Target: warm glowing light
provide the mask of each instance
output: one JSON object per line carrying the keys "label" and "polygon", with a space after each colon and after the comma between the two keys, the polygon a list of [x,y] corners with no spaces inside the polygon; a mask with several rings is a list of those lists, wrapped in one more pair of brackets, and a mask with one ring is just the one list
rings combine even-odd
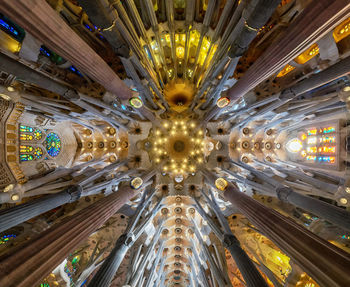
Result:
{"label": "warm glowing light", "polygon": [[309,137],[307,140],[307,144],[316,144],[317,142],[317,137],[313,136],[315,137]]}
{"label": "warm glowing light", "polygon": [[295,67],[288,64],[277,74],[277,77],[282,77],[286,75],[290,72],[295,69]]}
{"label": "warm glowing light", "polygon": [[215,182],[215,184],[216,188],[222,191],[224,191],[228,185],[228,182],[223,178],[217,178]]}
{"label": "warm glowing light", "polygon": [[346,20],[342,22],[339,26],[336,27],[333,33],[333,36],[335,40],[335,42],[338,42],[347,37],[350,35],[350,18],[347,18]]}
{"label": "warm glowing light", "polygon": [[181,59],[183,59],[185,54],[185,50],[184,47],[180,46],[179,45],[176,49],[176,56]]}
{"label": "warm glowing light", "polygon": [[310,129],[312,130],[308,130],[307,133],[309,135],[316,135],[317,133],[317,129]]}
{"label": "warm glowing light", "polygon": [[130,185],[133,189],[138,189],[142,186],[143,182],[142,178],[138,177],[135,177],[135,178],[131,180]]}
{"label": "warm glowing light", "polygon": [[310,153],[316,153],[317,151],[317,147],[315,146],[311,147],[307,147],[307,152]]}
{"label": "warm glowing light", "polygon": [[8,97],[10,96],[4,94],[0,94],[0,97],[8,101],[12,100],[11,99],[11,97]]}
{"label": "warm glowing light", "polygon": [[340,198],[340,203],[344,205],[347,204],[348,200],[345,198]]}
{"label": "warm glowing light", "polygon": [[219,99],[218,100],[216,104],[219,108],[223,108],[227,106],[228,104],[229,106],[230,100],[230,99],[226,97],[223,97]]}
{"label": "warm glowing light", "polygon": [[136,97],[131,97],[129,101],[130,105],[137,109],[141,108],[143,105],[143,104],[140,98]]}
{"label": "warm glowing light", "polygon": [[19,199],[19,195],[15,194],[14,193],[11,197],[11,200],[16,201],[20,200]]}
{"label": "warm glowing light", "polygon": [[303,144],[302,143],[299,139],[295,138],[293,139],[292,139],[288,142],[286,146],[288,151],[293,153],[297,153],[298,152],[303,148]]}
{"label": "warm glowing light", "polygon": [[317,44],[314,44],[311,46],[305,51],[296,58],[295,57],[295,62],[299,64],[303,64],[307,62],[314,57],[319,53],[319,48]]}

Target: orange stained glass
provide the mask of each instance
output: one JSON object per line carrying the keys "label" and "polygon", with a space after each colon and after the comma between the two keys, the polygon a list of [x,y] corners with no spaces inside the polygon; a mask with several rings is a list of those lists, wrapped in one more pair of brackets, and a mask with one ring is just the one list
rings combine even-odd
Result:
{"label": "orange stained glass", "polygon": [[296,58],[293,60],[299,64],[303,64],[307,62],[318,54],[319,54],[319,48],[317,44],[316,43],[312,45],[305,51]]}
{"label": "orange stained glass", "polygon": [[291,65],[287,64],[278,74],[277,77],[282,77],[286,75],[290,72],[295,69],[295,67]]}
{"label": "orange stained glass", "polygon": [[350,17],[344,21],[338,26],[334,29],[333,35],[335,42],[338,42],[347,37],[350,35]]}

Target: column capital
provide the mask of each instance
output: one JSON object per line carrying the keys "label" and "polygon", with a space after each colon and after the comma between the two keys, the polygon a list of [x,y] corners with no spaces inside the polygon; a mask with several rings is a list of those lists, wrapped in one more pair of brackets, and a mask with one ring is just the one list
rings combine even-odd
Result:
{"label": "column capital", "polygon": [[223,239],[223,244],[225,248],[227,248],[234,245],[240,246],[240,242],[239,241],[236,237],[235,235],[231,234],[225,233]]}
{"label": "column capital", "polygon": [[79,199],[80,199],[83,188],[79,185],[71,185],[73,186],[69,186],[65,191],[66,192],[71,196],[71,200],[70,198],[69,202],[70,203],[77,201]]}
{"label": "column capital", "polygon": [[288,198],[291,193],[293,193],[293,191],[290,187],[282,186],[281,187],[277,187],[275,190],[276,193],[278,198],[279,199],[284,202],[288,202]]}

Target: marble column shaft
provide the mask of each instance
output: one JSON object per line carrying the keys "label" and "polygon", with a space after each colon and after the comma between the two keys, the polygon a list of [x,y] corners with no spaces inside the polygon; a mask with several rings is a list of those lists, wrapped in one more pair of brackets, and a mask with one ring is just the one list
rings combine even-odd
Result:
{"label": "marble column shaft", "polygon": [[304,228],[291,219],[284,216],[276,211],[265,206],[243,193],[238,191],[231,183],[222,194],[228,200],[258,228],[261,232],[269,238],[301,267],[309,275],[321,286],[328,286],[337,287],[350,286],[350,278],[349,274],[350,266],[350,255]]}
{"label": "marble column shaft", "polygon": [[11,208],[0,211],[0,232],[1,232],[35,217],[52,209],[67,203],[72,202],[80,198],[81,192],[82,190],[80,186],[72,186],[58,193],[45,196]]}
{"label": "marble column shaft", "polygon": [[277,197],[283,201],[288,202],[292,204],[316,215],[323,219],[324,219],[346,230],[350,231],[350,212],[340,207],[335,206],[314,198],[294,192],[291,188],[285,187],[281,187],[276,189]]}
{"label": "marble column shaft", "polygon": [[132,94],[131,91],[117,75],[99,55],[71,29],[65,21],[60,17],[59,13],[52,8],[45,0],[5,0],[1,2],[0,11],[19,25],[59,55],[69,61],[82,72],[86,74],[97,82],[104,86],[107,90],[121,98],[126,99],[130,98]]}
{"label": "marble column shaft", "polygon": [[227,94],[231,100],[237,100],[253,88],[276,72],[291,61],[312,44],[314,43],[348,17],[350,10],[350,2],[346,0],[328,1],[330,0],[313,0],[308,5],[297,17],[290,25],[279,40],[271,44],[248,70],[240,80],[231,88],[227,90]]}
{"label": "marble column shaft", "polygon": [[67,255],[92,233],[101,226],[138,192],[128,187],[124,187],[116,192],[94,203],[71,216],[64,219],[47,230],[26,242],[22,245],[6,254],[0,257],[0,286],[15,287],[22,287],[35,286],[68,256]]}
{"label": "marble column shaft", "polygon": [[267,284],[260,273],[257,269],[254,264],[244,250],[241,248],[240,243],[236,237],[232,234],[224,234],[224,246],[230,253],[242,275],[248,287],[267,287]]}
{"label": "marble column shaft", "polygon": [[90,282],[88,286],[91,287],[100,287],[109,286],[121,264],[126,254],[129,249],[138,238],[139,237],[132,238],[134,228],[140,217],[143,211],[148,205],[153,197],[154,193],[149,196],[145,202],[145,198],[147,193],[148,192],[144,191],[141,201],[138,205],[136,212],[132,218],[123,234],[118,238],[112,251],[108,256],[101,267]]}
{"label": "marble column shaft", "polygon": [[126,244],[127,236],[128,235],[124,234],[119,237],[117,241],[115,246],[110,254],[104,262],[96,274],[90,282],[89,281],[88,287],[102,287],[109,286],[115,275],[115,274],[123,260],[129,248],[130,247]]}
{"label": "marble column shaft", "polygon": [[[224,247],[230,252],[248,287],[263,287],[267,285],[260,273],[244,250],[241,248],[239,240],[234,236],[228,224],[227,219],[223,215],[218,205],[217,204],[214,196],[210,189],[209,190],[212,196],[212,201],[203,191],[202,194],[206,199],[208,203],[213,209],[223,227],[225,233],[222,238]],[[198,201],[196,205],[199,205]],[[221,239],[221,237],[218,238]]]}

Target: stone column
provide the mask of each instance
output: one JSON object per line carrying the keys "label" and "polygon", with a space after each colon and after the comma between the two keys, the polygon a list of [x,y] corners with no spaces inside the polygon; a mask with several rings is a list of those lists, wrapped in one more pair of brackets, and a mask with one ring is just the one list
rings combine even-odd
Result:
{"label": "stone column", "polygon": [[0,211],[0,232],[1,232],[35,217],[52,209],[67,203],[69,202],[73,202],[79,199],[82,191],[82,188],[79,186],[72,186],[58,193],[45,196],[35,200],[30,201],[24,204],[18,205],[12,208],[7,209]]}
{"label": "stone column", "polygon": [[93,278],[88,285],[88,287],[102,287],[109,286],[114,277],[116,272],[123,260],[129,248],[128,244],[126,242],[128,238],[126,234],[121,235],[117,241],[115,246],[110,254],[107,258],[103,263],[99,270]]}
{"label": "stone column", "polygon": [[[148,191],[144,191],[141,201],[138,205],[136,212],[129,223],[124,233],[118,239],[112,251],[104,262],[103,264],[90,282],[88,286],[91,287],[96,287],[100,286],[102,287],[109,286],[115,275],[126,254],[129,249],[139,237],[143,232],[143,228],[138,234],[134,234],[134,229],[143,211],[148,205],[153,197],[154,192],[145,200],[146,195]],[[158,205],[154,208],[157,210]]]}
{"label": "stone column", "polygon": [[[265,281],[245,251],[241,248],[239,240],[234,236],[230,228],[226,218],[224,216],[215,199],[215,197],[210,189],[208,190],[211,194],[211,200],[202,190],[202,194],[206,199],[207,203],[211,206],[223,228],[224,232],[222,235],[217,237],[223,241],[224,247],[230,252],[248,287],[268,287]],[[204,210],[199,208],[201,216],[205,216],[208,217],[207,221],[209,226],[212,226],[211,220],[208,221],[209,218],[206,214]],[[199,202],[196,200],[197,206],[200,206]],[[219,233],[217,231],[213,233]],[[203,173],[206,174],[206,172]]]}
{"label": "stone column", "polygon": [[5,255],[0,257],[0,286],[15,287],[22,287],[35,286],[57,266],[66,258],[67,254],[71,251],[112,216],[126,203],[136,195],[137,191],[125,186],[116,192],[104,198],[81,210],[77,213],[69,217],[28,241],[18,248]]}
{"label": "stone column", "polygon": [[10,18],[40,41],[44,43],[45,45],[70,62],[80,70],[99,83],[112,93],[117,96],[123,99],[127,99],[131,97],[131,91],[117,75],[99,55],[70,28],[54,9],[44,0],[5,0],[1,2],[0,11]]}
{"label": "stone column", "polygon": [[[135,272],[132,277],[129,283],[130,283],[131,286],[136,286],[141,277],[141,272],[146,266],[146,265],[150,259],[154,250],[156,244],[161,234],[162,228],[162,226],[160,225],[155,233],[154,238],[153,236],[152,241],[150,244],[147,248],[147,250],[140,264]],[[159,248],[161,248],[160,245]]]}
{"label": "stone column", "polygon": [[228,95],[232,101],[238,99],[279,70],[307,48],[314,43],[348,17],[350,10],[350,4],[348,0],[339,0],[335,1],[323,0],[313,0],[290,25],[279,40],[273,43],[266,50],[248,70],[244,75],[233,87],[228,90]]}
{"label": "stone column", "polygon": [[145,287],[149,287],[152,285],[153,287],[154,277],[155,273],[161,258],[162,258],[163,254],[164,246],[164,242],[163,240],[160,244],[159,249],[157,253],[156,257],[152,266],[150,272],[148,276],[147,283],[146,281]]}
{"label": "stone column", "polygon": [[317,199],[294,192],[291,188],[287,187],[276,187],[276,193],[279,199],[283,201],[288,202],[303,209],[312,213],[342,228],[350,231],[350,213],[343,208],[337,207]]}
{"label": "stone column", "polygon": [[231,183],[223,193],[224,197],[228,200],[243,214],[265,235],[269,238],[299,265],[309,275],[321,286],[328,286],[337,287],[350,286],[350,279],[349,275],[350,265],[350,255],[328,242],[309,231],[292,220],[265,206],[243,193],[238,191]]}
{"label": "stone column", "polygon": [[268,286],[267,284],[245,251],[241,248],[240,243],[236,237],[232,234],[225,234],[224,237],[223,245],[231,254],[246,283],[247,287],[261,287]]}

